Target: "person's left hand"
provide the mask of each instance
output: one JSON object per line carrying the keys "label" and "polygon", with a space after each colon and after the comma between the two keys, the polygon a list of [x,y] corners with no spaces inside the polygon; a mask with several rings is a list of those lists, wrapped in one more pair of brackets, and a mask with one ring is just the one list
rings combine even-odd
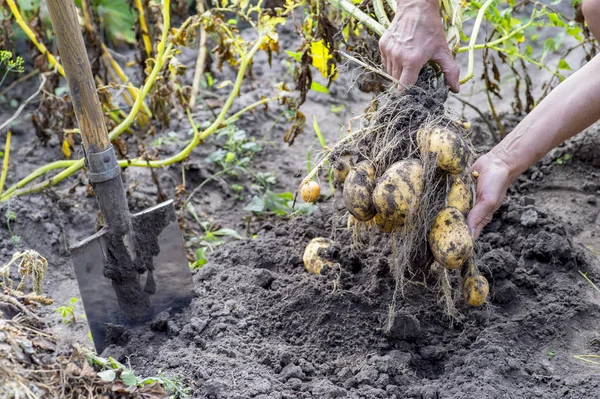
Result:
{"label": "person's left hand", "polygon": [[472,170],[478,172],[476,195],[476,203],[467,216],[467,223],[471,231],[474,238],[478,238],[482,230],[492,219],[494,213],[501,205],[506,195],[506,191],[512,182],[509,165],[492,153],[487,153],[481,157],[473,164]]}

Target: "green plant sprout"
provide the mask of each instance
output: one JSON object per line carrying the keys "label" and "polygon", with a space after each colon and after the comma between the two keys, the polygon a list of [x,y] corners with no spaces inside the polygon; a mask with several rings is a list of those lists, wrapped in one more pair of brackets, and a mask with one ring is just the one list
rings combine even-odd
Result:
{"label": "green plant sprout", "polygon": [[260,197],[255,195],[250,202],[244,209],[249,212],[251,212],[255,215],[261,215],[265,216],[270,215],[274,215],[280,217],[293,217],[299,215],[310,215],[317,209],[316,205],[309,203],[303,203],[296,209],[294,209],[294,196],[291,192],[275,193],[267,189],[264,195]]}
{"label": "green plant sprout", "polygon": [[5,215],[7,228],[11,237],[11,240],[14,246],[19,250],[22,238],[21,236],[14,234],[14,233],[11,226],[11,222],[17,220],[17,215],[10,207],[10,202],[5,212]]}
{"label": "green plant sprout", "polygon": [[567,153],[556,159],[556,163],[559,165],[561,165],[565,164],[572,159],[572,156],[568,153]]}
{"label": "green plant sprout", "polygon": [[222,228],[214,229],[209,222],[201,221],[192,204],[188,202],[186,208],[199,225],[204,230],[201,235],[192,237],[188,242],[187,245],[191,247],[197,247],[195,254],[195,261],[189,265],[192,270],[196,270],[202,267],[208,262],[207,251],[212,252],[219,246],[226,242],[223,238],[228,237],[239,240],[244,239],[238,232],[233,229],[227,228]]}
{"label": "green plant sprout", "polygon": [[75,314],[74,308],[76,303],[78,302],[78,298],[73,297],[69,300],[68,305],[61,306],[56,309],[56,313],[59,313],[61,316],[63,324],[75,324],[77,320]]}
{"label": "green plant sprout", "polygon": [[103,358],[90,353],[86,353],[86,358],[89,364],[99,370],[98,375],[103,381],[108,382],[120,381],[127,386],[131,387],[135,386],[140,387],[156,383],[164,387],[172,399],[182,399],[190,397],[191,391],[191,387],[186,386],[180,378],[168,377],[160,374],[155,377],[148,377],[144,378],[136,376],[133,370],[111,357]]}

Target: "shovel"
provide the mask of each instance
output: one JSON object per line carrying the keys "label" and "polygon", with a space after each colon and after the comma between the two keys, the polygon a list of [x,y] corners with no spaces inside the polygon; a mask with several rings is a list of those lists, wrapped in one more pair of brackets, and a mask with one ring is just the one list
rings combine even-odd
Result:
{"label": "shovel", "polygon": [[172,199],[136,214],[130,214],[118,163],[108,135],[73,0],[47,0],[48,8],[71,95],[72,102],[81,133],[89,181],[93,186],[100,210],[105,221],[105,227],[95,234],[70,248],[71,255],[86,315],[96,350],[99,354],[125,329],[146,323],[159,313],[168,309],[178,310],[190,303],[193,296],[193,284]]}

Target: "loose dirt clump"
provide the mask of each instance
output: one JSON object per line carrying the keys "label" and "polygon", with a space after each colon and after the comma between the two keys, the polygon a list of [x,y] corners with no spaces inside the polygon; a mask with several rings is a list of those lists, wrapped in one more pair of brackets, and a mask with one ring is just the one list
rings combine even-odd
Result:
{"label": "loose dirt clump", "polygon": [[[557,397],[580,398],[598,390],[600,378],[585,371],[582,364],[568,354],[585,349],[578,331],[599,329],[600,306],[587,300],[589,290],[578,270],[599,277],[586,255],[567,238],[564,226],[542,209],[508,200],[479,241],[481,272],[491,284],[491,302],[482,308],[472,308],[457,300],[460,317],[450,320],[437,302],[437,290],[426,280],[407,285],[393,317],[390,331],[384,332],[395,284],[388,259],[392,249],[388,246],[370,246],[358,253],[351,249],[352,232],[338,233],[328,255],[336,264],[321,275],[307,274],[302,264],[301,254],[309,240],[331,231],[332,211],[322,211],[311,217],[299,217],[291,221],[265,225],[257,237],[223,247],[195,276],[197,298],[183,314],[165,316],[160,328],[129,331],[129,343],[107,349],[108,353],[122,359],[128,356],[134,368],[150,374],[162,370],[187,376],[194,384],[194,397],[205,398],[444,398]],[[532,209],[539,215],[535,226],[522,224],[522,216]]]}

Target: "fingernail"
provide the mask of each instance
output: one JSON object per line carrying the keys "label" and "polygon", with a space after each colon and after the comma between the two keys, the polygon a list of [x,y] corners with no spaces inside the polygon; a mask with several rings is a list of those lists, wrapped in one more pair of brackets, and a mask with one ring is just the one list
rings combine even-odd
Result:
{"label": "fingernail", "polygon": [[476,230],[475,228],[471,228],[471,234],[473,239],[475,239]]}

